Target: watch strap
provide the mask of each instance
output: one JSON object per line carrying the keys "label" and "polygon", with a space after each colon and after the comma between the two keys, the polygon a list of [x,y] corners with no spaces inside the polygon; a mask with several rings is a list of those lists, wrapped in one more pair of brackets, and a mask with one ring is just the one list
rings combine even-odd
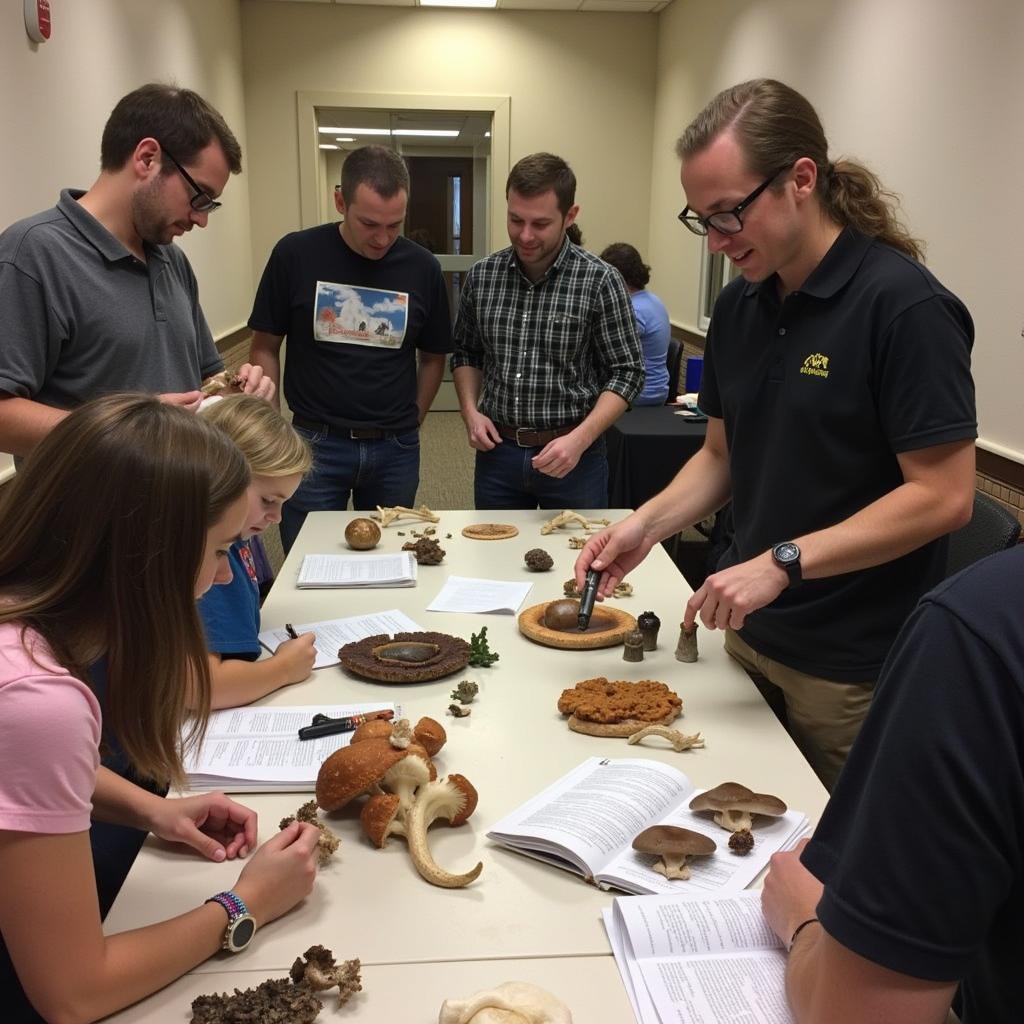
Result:
{"label": "watch strap", "polygon": [[243,915],[247,915],[249,912],[243,900],[231,890],[221,892],[207,899],[205,903],[215,902],[221,905],[228,914],[229,924],[234,922],[237,918]]}

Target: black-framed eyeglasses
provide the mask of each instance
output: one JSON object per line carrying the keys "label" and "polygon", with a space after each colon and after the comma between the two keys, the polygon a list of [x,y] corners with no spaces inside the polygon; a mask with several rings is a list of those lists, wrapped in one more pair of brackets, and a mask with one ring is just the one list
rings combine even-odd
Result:
{"label": "black-framed eyeglasses", "polygon": [[167,148],[161,142],[161,148],[163,152],[171,161],[187,183],[195,191],[190,200],[190,205],[195,212],[210,213],[220,208],[222,204],[211,197],[205,189],[200,186],[196,182]]}
{"label": "black-framed eyeglasses", "polygon": [[752,204],[775,180],[782,173],[789,168],[788,164],[773,173],[731,210],[712,213],[706,217],[702,217],[691,211],[688,205],[677,217],[692,233],[706,237],[711,227],[721,234],[732,235],[742,231],[743,225],[740,214]]}

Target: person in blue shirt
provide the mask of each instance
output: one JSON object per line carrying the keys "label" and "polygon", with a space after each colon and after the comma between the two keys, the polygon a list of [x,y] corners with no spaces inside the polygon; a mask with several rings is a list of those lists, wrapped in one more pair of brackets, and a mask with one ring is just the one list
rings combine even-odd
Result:
{"label": "person in blue shirt", "polygon": [[275,690],[307,679],[312,671],[316,654],[312,632],[282,643],[272,657],[259,661],[259,588],[249,540],[281,520],[281,509],[313,466],[309,445],[275,409],[265,402],[246,395],[231,395],[203,406],[202,415],[235,443],[247,460],[253,478],[248,489],[247,521],[240,540],[231,546],[229,557],[233,575],[230,583],[209,590],[198,604],[206,635],[211,675],[211,707],[222,708],[247,704]]}
{"label": "person in blue shirt", "polygon": [[633,305],[642,346],[644,366],[646,376],[643,390],[633,401],[632,405],[663,405],[669,396],[670,384],[667,363],[667,355],[671,334],[669,315],[661,300],[646,289],[650,276],[650,267],[644,263],[638,250],[628,243],[618,242],[608,246],[600,254],[601,259],[617,269],[625,280]]}

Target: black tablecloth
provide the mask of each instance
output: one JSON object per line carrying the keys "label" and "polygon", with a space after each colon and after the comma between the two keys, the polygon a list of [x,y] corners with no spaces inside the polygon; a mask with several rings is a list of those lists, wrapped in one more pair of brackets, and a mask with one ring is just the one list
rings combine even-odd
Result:
{"label": "black tablecloth", "polygon": [[707,423],[695,423],[675,414],[675,406],[634,407],[620,417],[605,434],[609,467],[609,508],[636,508],[666,486],[682,466],[703,444]]}

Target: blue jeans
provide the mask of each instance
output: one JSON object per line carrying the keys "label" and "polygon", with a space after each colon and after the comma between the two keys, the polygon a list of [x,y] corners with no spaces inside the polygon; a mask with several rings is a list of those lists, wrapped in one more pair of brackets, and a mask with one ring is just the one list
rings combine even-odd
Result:
{"label": "blue jeans", "polygon": [[371,510],[378,506],[413,505],[419,481],[420,446],[418,429],[378,440],[354,440],[347,437],[331,436],[323,430],[316,432],[296,427],[297,432],[308,440],[313,450],[314,468],[283,508],[280,529],[282,545],[286,554],[290,549],[309,511],[345,511],[351,496],[354,510]]}
{"label": "blue jeans", "polygon": [[542,449],[538,447],[520,447],[512,440],[506,439],[489,452],[477,451],[474,478],[475,503],[476,509],[602,509],[608,505],[608,467],[604,437],[601,437],[583,453],[577,466],[566,476],[560,479],[538,472],[530,462]]}

